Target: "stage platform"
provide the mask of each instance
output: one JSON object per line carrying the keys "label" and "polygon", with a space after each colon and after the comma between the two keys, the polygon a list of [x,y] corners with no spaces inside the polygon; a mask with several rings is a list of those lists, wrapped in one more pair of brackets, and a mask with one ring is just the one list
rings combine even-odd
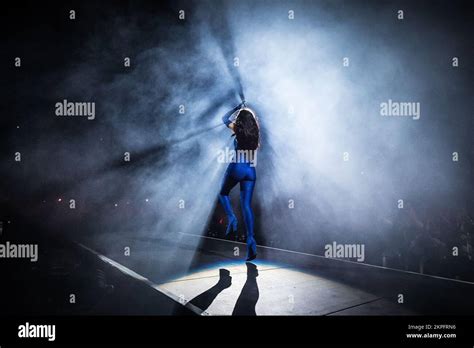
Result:
{"label": "stage platform", "polygon": [[[258,259],[250,263],[245,262],[245,243],[181,233],[158,238],[139,237],[122,240],[112,246],[104,243],[109,236],[80,243],[81,247],[120,271],[127,276],[139,281],[193,313],[200,315],[409,315],[432,314],[468,314],[473,312],[474,306],[471,298],[474,291],[474,283],[424,275],[302,253],[258,246]],[[129,255],[124,254],[124,248],[129,248]]]}

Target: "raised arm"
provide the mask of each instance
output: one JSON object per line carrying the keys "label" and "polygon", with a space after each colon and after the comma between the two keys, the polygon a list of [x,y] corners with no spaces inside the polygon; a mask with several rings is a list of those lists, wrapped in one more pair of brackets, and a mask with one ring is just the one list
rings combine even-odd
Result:
{"label": "raised arm", "polygon": [[231,129],[233,129],[233,123],[235,120],[236,119],[232,116],[242,107],[242,104],[239,104],[239,105],[235,107],[225,114],[222,118],[222,120],[225,125]]}

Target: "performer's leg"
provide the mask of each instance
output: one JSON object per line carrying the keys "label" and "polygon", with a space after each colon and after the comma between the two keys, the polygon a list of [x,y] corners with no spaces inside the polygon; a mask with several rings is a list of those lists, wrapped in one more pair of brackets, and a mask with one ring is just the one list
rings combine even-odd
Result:
{"label": "performer's leg", "polygon": [[230,167],[226,172],[223,184],[220,192],[219,199],[224,209],[228,219],[228,223],[226,231],[226,235],[228,235],[232,227],[233,232],[237,233],[237,219],[233,211],[229,195],[232,188],[236,185],[238,181],[233,178],[230,174]]}
{"label": "performer's leg", "polygon": [[253,260],[256,256],[256,242],[254,236],[254,217],[253,212],[251,206],[252,197],[255,184],[255,180],[245,180],[240,182],[240,194],[242,211],[243,211],[244,220],[247,232],[247,251],[248,261]]}

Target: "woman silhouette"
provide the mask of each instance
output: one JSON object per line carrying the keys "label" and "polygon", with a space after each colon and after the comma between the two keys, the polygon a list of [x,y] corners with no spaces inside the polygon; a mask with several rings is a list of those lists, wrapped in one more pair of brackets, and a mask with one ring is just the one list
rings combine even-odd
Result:
{"label": "woman silhouette", "polygon": [[254,236],[254,216],[251,206],[251,202],[256,179],[256,172],[255,168],[256,158],[256,152],[259,146],[260,135],[259,126],[255,115],[253,111],[245,106],[245,101],[243,103],[231,110],[223,117],[223,121],[226,126],[232,130],[235,136],[234,141],[235,156],[226,170],[219,197],[220,201],[224,208],[228,219],[228,223],[225,235],[229,235],[231,228],[235,234],[237,231],[237,219],[233,211],[229,196],[230,191],[238,183],[240,183],[240,199],[247,235],[247,262],[255,259],[257,254],[256,243]]}

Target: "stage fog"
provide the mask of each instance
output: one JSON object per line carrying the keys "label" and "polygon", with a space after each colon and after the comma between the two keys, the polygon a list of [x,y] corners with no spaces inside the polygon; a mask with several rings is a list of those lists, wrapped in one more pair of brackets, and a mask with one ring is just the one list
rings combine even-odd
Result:
{"label": "stage fog", "polygon": [[[148,238],[184,233],[223,237],[225,218],[217,199],[226,164],[218,162],[218,152],[233,144],[230,131],[220,122],[223,114],[244,100],[257,112],[262,132],[253,205],[255,211],[257,243],[263,245],[323,255],[327,242],[366,244],[366,262],[380,264],[400,250],[416,252],[415,237],[399,240],[400,225],[426,230],[428,225],[447,223],[470,208],[472,192],[472,135],[465,125],[473,108],[468,105],[467,77],[459,71],[465,62],[452,59],[464,54],[467,38],[457,33],[464,23],[447,29],[437,16],[407,3],[401,16],[396,7],[323,1],[231,2],[195,1],[163,5],[159,16],[152,10],[129,8],[120,10],[79,8],[75,22],[60,25],[74,27],[72,37],[61,36],[57,62],[42,60],[18,81],[18,101],[34,96],[35,115],[27,105],[22,105],[11,127],[20,126],[9,150],[22,152],[22,168],[7,164],[8,180],[23,180],[22,192],[28,192],[28,215],[48,215],[47,223],[69,236],[88,234],[101,241],[103,249],[124,248],[119,238],[129,236]],[[95,117],[68,117],[55,115],[56,102],[95,102]],[[441,226],[426,238],[443,242]],[[235,208],[239,210],[238,187],[233,194]],[[393,267],[407,266],[394,261]]]}

